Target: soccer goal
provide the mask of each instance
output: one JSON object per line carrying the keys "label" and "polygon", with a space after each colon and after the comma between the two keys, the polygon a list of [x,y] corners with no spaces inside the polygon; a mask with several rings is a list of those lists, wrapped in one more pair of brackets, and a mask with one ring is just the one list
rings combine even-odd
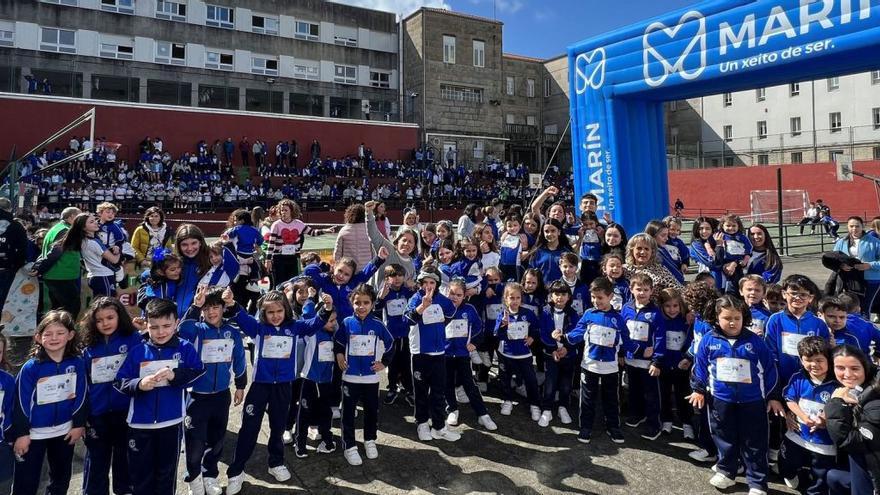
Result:
{"label": "soccer goal", "polygon": [[[748,219],[752,222],[768,223],[777,221],[780,207],[777,190],[751,190],[750,195],[751,214]],[[802,219],[809,205],[809,196],[806,190],[782,190],[782,215],[784,223],[796,223]]]}

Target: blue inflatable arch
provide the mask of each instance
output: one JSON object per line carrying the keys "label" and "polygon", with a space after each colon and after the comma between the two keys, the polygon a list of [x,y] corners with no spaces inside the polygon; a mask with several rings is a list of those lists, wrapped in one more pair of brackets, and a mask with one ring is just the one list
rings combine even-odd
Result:
{"label": "blue inflatable arch", "polygon": [[[880,69],[880,0],[720,0],[707,1],[575,44],[568,49],[573,158],[576,204],[582,195],[591,191],[599,197],[600,211],[607,211],[630,232],[641,231],[648,220],[666,215],[669,210],[668,185],[664,134],[663,101],[667,101]],[[707,184],[707,192],[723,185]]]}

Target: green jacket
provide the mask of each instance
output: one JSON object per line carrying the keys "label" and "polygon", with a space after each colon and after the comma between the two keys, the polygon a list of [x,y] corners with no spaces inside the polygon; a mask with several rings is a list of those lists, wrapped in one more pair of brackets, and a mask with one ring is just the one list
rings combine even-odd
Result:
{"label": "green jacket", "polygon": [[[81,278],[81,253],[78,251],[69,251],[61,253],[61,255],[41,277],[45,280],[73,280]],[[42,258],[48,257],[56,240],[60,239],[69,227],[62,221],[58,221],[47,233],[42,246]]]}

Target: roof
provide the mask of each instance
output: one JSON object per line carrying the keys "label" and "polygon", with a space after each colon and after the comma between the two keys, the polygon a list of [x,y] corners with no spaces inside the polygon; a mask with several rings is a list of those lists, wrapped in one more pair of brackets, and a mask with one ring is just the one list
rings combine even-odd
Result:
{"label": "roof", "polygon": [[405,21],[420,13],[426,12],[430,12],[454,16],[474,20],[501,25],[504,25],[501,21],[473,15],[457,12],[451,10],[427,7],[422,7],[405,18],[404,21]]}
{"label": "roof", "polygon": [[503,53],[503,58],[507,58],[522,61],[531,62],[544,63],[545,59],[538,58],[521,55],[508,53]]}

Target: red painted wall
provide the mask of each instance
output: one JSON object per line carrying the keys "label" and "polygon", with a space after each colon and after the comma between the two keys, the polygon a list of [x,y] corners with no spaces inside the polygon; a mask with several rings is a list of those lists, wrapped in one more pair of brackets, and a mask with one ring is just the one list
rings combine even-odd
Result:
{"label": "red painted wall", "polygon": [[[714,216],[725,210],[747,214],[751,212],[750,192],[754,190],[776,190],[776,170],[782,168],[783,189],[806,190],[810,200],[821,199],[831,207],[833,217],[839,220],[850,215],[858,215],[870,217],[880,214],[880,199],[872,181],[855,176],[853,182],[841,182],[837,180],[835,164],[831,163],[773,166],[744,167],[669,171],[670,203],[678,197],[685,203],[687,216],[695,216],[703,208],[707,214]],[[853,170],[880,177],[880,161],[855,162]]]}
{"label": "red painted wall", "polygon": [[[205,139],[210,147],[216,139],[232,138],[236,145],[243,136],[248,136],[251,143],[258,138],[266,142],[272,155],[277,141],[295,139],[299,147],[300,161],[308,152],[312,139],[319,139],[323,155],[338,157],[356,153],[357,147],[362,141],[372,148],[375,157],[396,159],[410,157],[400,155],[416,147],[418,140],[418,127],[398,125],[363,124],[340,121],[316,121],[237,113],[215,113],[194,109],[145,108],[88,101],[57,99],[0,97],[0,159],[6,160],[15,144],[19,156],[91,108],[96,107],[96,137],[106,137],[108,141],[118,142],[127,147],[120,150],[120,155],[131,154],[131,159],[136,158],[137,146],[145,136],[159,136],[163,139],[165,148],[173,152],[194,151],[199,140]],[[66,147],[71,135],[88,135],[88,124],[83,124],[58,141],[58,146]],[[236,165],[240,159],[236,150]]]}

